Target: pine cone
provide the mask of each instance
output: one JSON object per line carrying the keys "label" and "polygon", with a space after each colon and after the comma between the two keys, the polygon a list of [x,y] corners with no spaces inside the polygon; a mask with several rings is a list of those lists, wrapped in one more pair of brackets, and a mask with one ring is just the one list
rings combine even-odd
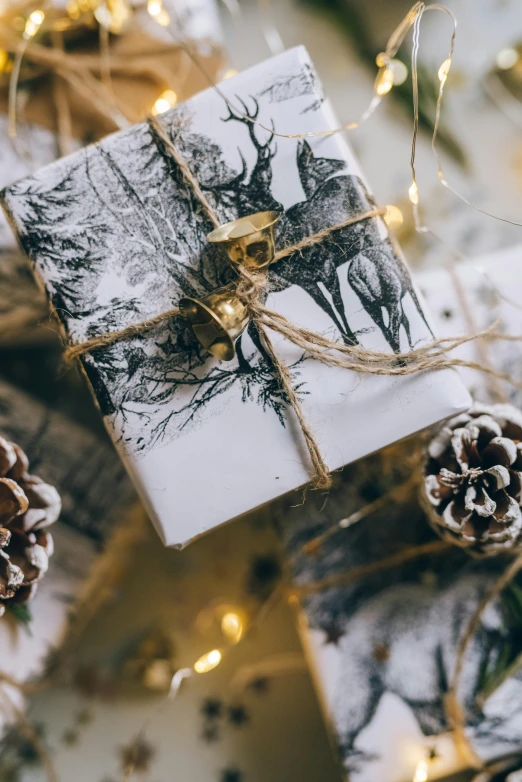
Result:
{"label": "pine cone", "polygon": [[37,583],[47,571],[49,558],[53,552],[53,539],[47,528],[57,520],[61,509],[61,501],[56,489],[27,472],[29,464],[25,453],[16,445],[0,437],[0,617],[5,611],[5,604],[23,603],[30,599],[36,591]]}
{"label": "pine cone", "polygon": [[442,537],[479,555],[490,555],[502,550],[512,549],[522,544],[522,411],[507,404],[489,406],[476,403],[469,412],[458,416],[447,423],[429,445],[424,484],[424,497],[432,526]]}

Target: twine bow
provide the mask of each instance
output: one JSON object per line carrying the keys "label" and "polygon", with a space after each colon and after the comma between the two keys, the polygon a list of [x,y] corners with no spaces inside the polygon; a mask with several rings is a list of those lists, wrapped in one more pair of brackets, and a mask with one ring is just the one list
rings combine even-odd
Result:
{"label": "twine bow", "polygon": [[[488,329],[470,336],[438,339],[406,353],[392,353],[367,349],[359,345],[349,345],[329,339],[321,334],[296,325],[279,313],[266,307],[264,301],[271,285],[265,274],[238,266],[237,271],[236,293],[246,306],[250,317],[254,322],[289,405],[299,423],[308,451],[313,469],[312,481],[316,488],[327,489],[332,485],[329,470],[305,416],[298,396],[292,385],[291,373],[276,353],[268,330],[278,333],[315,359],[329,366],[347,369],[363,374],[401,376],[461,366],[469,367],[510,382],[522,391],[522,384],[514,380],[509,374],[475,362],[446,357],[446,352],[477,338],[521,340],[522,337],[510,337],[495,331],[497,323]],[[162,153],[174,163],[186,185],[190,187],[209,220],[215,228],[220,227],[220,221],[185,159],[157,118],[152,117],[147,120],[151,131],[162,149]],[[142,334],[179,315],[179,308],[174,308],[120,330],[96,336],[76,345],[69,346],[65,352],[65,360],[70,361],[93,350],[108,347],[116,343]],[[362,214],[353,216],[342,222],[326,228],[296,244],[278,251],[274,258],[278,260],[323,242],[333,233],[362,221],[382,216],[386,209],[377,207]]]}

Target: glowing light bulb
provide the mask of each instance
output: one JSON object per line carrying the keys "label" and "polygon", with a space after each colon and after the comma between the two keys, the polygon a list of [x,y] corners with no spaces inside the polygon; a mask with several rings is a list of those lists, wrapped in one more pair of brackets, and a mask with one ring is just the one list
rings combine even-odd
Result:
{"label": "glowing light bulb", "polygon": [[428,764],[427,760],[422,760],[418,762],[415,770],[413,778],[413,782],[427,782],[428,778]]}
{"label": "glowing light bulb", "polygon": [[412,204],[417,205],[419,202],[419,198],[417,182],[413,181],[408,190],[409,198]]}
{"label": "glowing light bulb", "polygon": [[177,94],[172,90],[167,90],[161,94],[161,95],[156,101],[152,109],[152,114],[157,115],[165,112],[172,108],[177,102]]}
{"label": "glowing light bulb", "polygon": [[496,64],[499,69],[504,70],[508,70],[515,66],[518,61],[520,56],[516,49],[511,47],[507,47],[499,51],[496,58]]}
{"label": "glowing light bulb", "polygon": [[221,624],[221,630],[226,637],[237,643],[243,635],[243,623],[240,617],[235,612],[228,612],[222,617]]}
{"label": "glowing light bulb", "polygon": [[66,10],[68,15],[70,19],[75,20],[79,19],[81,15],[81,10],[78,3],[74,0],[69,0],[66,5]]}
{"label": "glowing light bulb", "polygon": [[168,13],[165,9],[162,9],[160,13],[155,17],[155,21],[159,24],[164,27],[167,27],[170,23],[170,17]]}
{"label": "glowing light bulb", "polygon": [[452,62],[450,58],[447,58],[441,65],[438,71],[438,77],[442,85],[446,83],[451,66]]}
{"label": "glowing light bulb", "polygon": [[163,9],[163,5],[162,0],[148,0],[147,6],[147,10],[149,14],[153,17],[155,17],[159,15]]}
{"label": "glowing light bulb", "polygon": [[389,56],[384,52],[380,52],[376,57],[376,63],[379,68],[386,67],[389,63]]}
{"label": "glowing light bulb", "polygon": [[165,9],[163,5],[163,0],[148,0],[147,5],[147,10],[151,17],[153,17],[156,22],[162,26],[167,27],[170,23],[170,17],[168,13]]}
{"label": "glowing light bulb", "polygon": [[388,93],[392,88],[394,84],[394,75],[392,70],[389,66],[381,69],[377,76],[375,83],[375,90],[378,96],[382,97]]}
{"label": "glowing light bulb", "polygon": [[399,86],[403,84],[406,80],[408,76],[408,69],[406,65],[401,60],[397,59],[392,59],[389,64],[389,68],[392,72],[393,76],[393,86]]}
{"label": "glowing light bulb", "polygon": [[226,70],[222,77],[224,81],[225,80],[231,78],[237,75],[238,71],[233,68],[229,68],[231,69]]}
{"label": "glowing light bulb", "polygon": [[215,668],[221,662],[222,656],[221,652],[216,648],[200,657],[193,666],[195,671],[200,674],[209,672]]}
{"label": "glowing light bulb", "polygon": [[399,208],[394,205],[386,205],[386,211],[384,215],[384,219],[388,227],[392,230],[399,228],[403,224],[404,220],[402,212]]}
{"label": "glowing light bulb", "polygon": [[45,18],[45,13],[41,10],[33,10],[30,14],[25,23],[24,34],[24,38],[27,39],[34,37],[40,28]]}

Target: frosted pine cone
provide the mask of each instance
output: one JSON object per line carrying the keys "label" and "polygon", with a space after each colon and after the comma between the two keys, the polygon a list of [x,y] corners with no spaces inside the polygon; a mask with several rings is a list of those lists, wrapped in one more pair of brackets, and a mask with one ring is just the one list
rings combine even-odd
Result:
{"label": "frosted pine cone", "polygon": [[53,540],[47,528],[56,521],[61,510],[61,501],[56,489],[35,476],[28,474],[28,461],[24,452],[16,445],[0,437],[0,617],[5,611],[6,603],[24,603],[33,596],[38,582],[47,571],[49,558],[53,552]]}
{"label": "frosted pine cone", "polygon": [[424,484],[424,496],[432,526],[444,538],[477,554],[492,554],[522,545],[522,411],[507,404],[489,406],[476,403],[469,412],[458,416],[447,423],[429,445]]}

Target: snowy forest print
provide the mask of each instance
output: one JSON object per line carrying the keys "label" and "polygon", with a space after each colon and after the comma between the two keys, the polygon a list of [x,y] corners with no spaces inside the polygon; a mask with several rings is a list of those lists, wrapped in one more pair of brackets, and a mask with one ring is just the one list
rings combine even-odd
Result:
{"label": "snowy forest print", "polygon": [[[353,782],[390,778],[385,769],[394,768],[395,778],[408,778],[407,768],[399,775],[399,762],[404,762],[403,747],[424,746],[442,751],[441,737],[450,730],[445,702],[455,666],[458,643],[478,605],[506,568],[506,560],[498,557],[478,561],[456,548],[409,562],[314,593],[302,602],[316,671],[335,731],[340,757]],[[305,585],[373,563],[412,546],[426,544],[434,538],[414,494],[407,503],[394,504],[335,534],[313,556],[302,552],[303,545],[365,505],[381,493],[391,477],[383,472],[381,456],[375,455],[344,469],[341,484],[325,503],[323,497],[309,498],[305,507],[290,508],[291,499],[275,512],[296,585]],[[522,742],[522,673],[519,665],[496,692],[493,686],[522,652],[522,582],[519,576],[485,612],[468,648],[459,687],[459,699],[464,708],[468,736],[481,757],[489,759],[520,750]],[[434,774],[441,777],[453,769],[435,769]]]}
{"label": "snowy forest print", "polygon": [[[7,189],[3,198],[24,246],[44,280],[54,306],[73,342],[122,328],[176,306],[181,296],[201,297],[231,280],[234,273],[218,249],[205,241],[212,224],[152,128],[145,122],[65,159]],[[282,213],[276,229],[277,248],[282,248],[372,207],[373,202],[350,160],[324,154],[315,142],[282,140],[252,123],[257,120],[277,131],[281,107],[307,95],[305,107],[295,111],[296,119],[321,112],[322,101],[311,69],[304,67],[298,72],[274,75],[257,90],[231,95],[232,109],[216,91],[208,91],[160,118],[168,133],[185,158],[221,221],[270,208]],[[253,323],[237,343],[237,360],[223,364],[205,354],[181,319],[175,319],[146,334],[88,354],[82,360],[103,412],[127,452],[137,455],[190,431],[209,416],[217,414],[233,395],[243,403],[258,404],[285,424],[285,399]],[[406,349],[416,341],[403,303],[408,299],[416,316],[417,340],[431,334],[406,268],[395,253],[378,220],[372,218],[343,229],[321,244],[269,267],[275,307],[278,293],[297,285],[329,319],[331,336],[354,345],[370,332],[378,332],[391,351]],[[360,331],[351,325],[351,313],[342,290],[347,283],[370,324]],[[308,392],[301,374],[305,355],[290,364],[295,384],[301,395]],[[289,183],[284,199],[278,194],[275,179],[283,172]]]}

